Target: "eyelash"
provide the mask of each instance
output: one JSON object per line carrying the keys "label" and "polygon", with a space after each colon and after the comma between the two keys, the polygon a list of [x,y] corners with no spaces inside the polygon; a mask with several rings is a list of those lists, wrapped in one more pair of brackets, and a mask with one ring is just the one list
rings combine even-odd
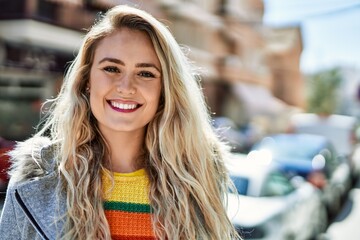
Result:
{"label": "eyelash", "polygon": [[116,67],[110,66],[106,66],[108,67],[104,67],[103,70],[110,73],[119,73],[120,72],[118,68]]}
{"label": "eyelash", "polygon": [[139,74],[140,76],[148,78],[155,78],[155,75],[152,73],[148,71],[141,71]]}
{"label": "eyelash", "polygon": [[[148,71],[141,71],[138,75],[142,77],[149,78],[155,78],[156,76],[152,72]],[[103,70],[110,73],[119,73],[120,71],[117,67],[111,66],[106,66],[108,67],[104,67]]]}

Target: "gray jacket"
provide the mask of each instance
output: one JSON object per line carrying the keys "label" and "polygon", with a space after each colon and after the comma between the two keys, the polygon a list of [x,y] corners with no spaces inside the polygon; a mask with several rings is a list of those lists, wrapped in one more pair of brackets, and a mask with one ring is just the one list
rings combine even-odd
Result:
{"label": "gray jacket", "polygon": [[52,149],[50,142],[47,138],[33,138],[19,144],[12,153],[12,165],[11,176],[0,221],[0,239],[13,240],[24,239],[55,239],[61,235],[63,223],[60,219],[60,216],[65,213],[66,209],[65,195],[57,196],[55,189],[59,182],[58,174],[55,168],[55,163]]}

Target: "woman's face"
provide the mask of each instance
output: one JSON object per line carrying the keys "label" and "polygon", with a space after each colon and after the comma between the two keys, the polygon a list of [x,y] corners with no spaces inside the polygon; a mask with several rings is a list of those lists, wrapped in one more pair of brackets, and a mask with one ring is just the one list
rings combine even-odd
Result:
{"label": "woman's face", "polygon": [[90,90],[90,106],[93,114],[97,120],[101,132],[106,133],[143,131],[145,127],[153,118],[157,110],[161,93],[161,66],[151,41],[148,35],[141,31],[123,28],[116,31],[99,42],[96,48],[93,62],[91,68],[89,84]]}

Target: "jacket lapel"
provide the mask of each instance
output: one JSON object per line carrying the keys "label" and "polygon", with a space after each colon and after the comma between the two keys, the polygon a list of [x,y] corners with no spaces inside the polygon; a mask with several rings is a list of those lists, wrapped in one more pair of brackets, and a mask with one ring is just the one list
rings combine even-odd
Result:
{"label": "jacket lapel", "polygon": [[57,196],[57,186],[59,182],[57,171],[52,171],[50,174],[19,184],[16,190],[16,199],[40,235],[42,235],[44,239],[57,239],[57,234],[62,233],[64,223],[61,217],[66,213],[66,202],[64,194]]}

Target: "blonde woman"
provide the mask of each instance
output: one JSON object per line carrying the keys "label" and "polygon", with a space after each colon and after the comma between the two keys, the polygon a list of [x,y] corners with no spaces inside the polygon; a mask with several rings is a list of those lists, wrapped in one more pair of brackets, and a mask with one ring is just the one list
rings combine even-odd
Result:
{"label": "blonde woman", "polygon": [[0,239],[203,239],[234,239],[238,237],[226,213],[225,203],[229,182],[223,163],[227,150],[213,133],[203,96],[186,58],[167,28],[145,11],[126,6],[117,6],[107,12],[103,18],[90,29],[76,58],[69,69],[58,97],[53,101],[49,116],[42,129],[33,137],[17,146],[11,154],[13,161],[11,178],[1,219]]}

